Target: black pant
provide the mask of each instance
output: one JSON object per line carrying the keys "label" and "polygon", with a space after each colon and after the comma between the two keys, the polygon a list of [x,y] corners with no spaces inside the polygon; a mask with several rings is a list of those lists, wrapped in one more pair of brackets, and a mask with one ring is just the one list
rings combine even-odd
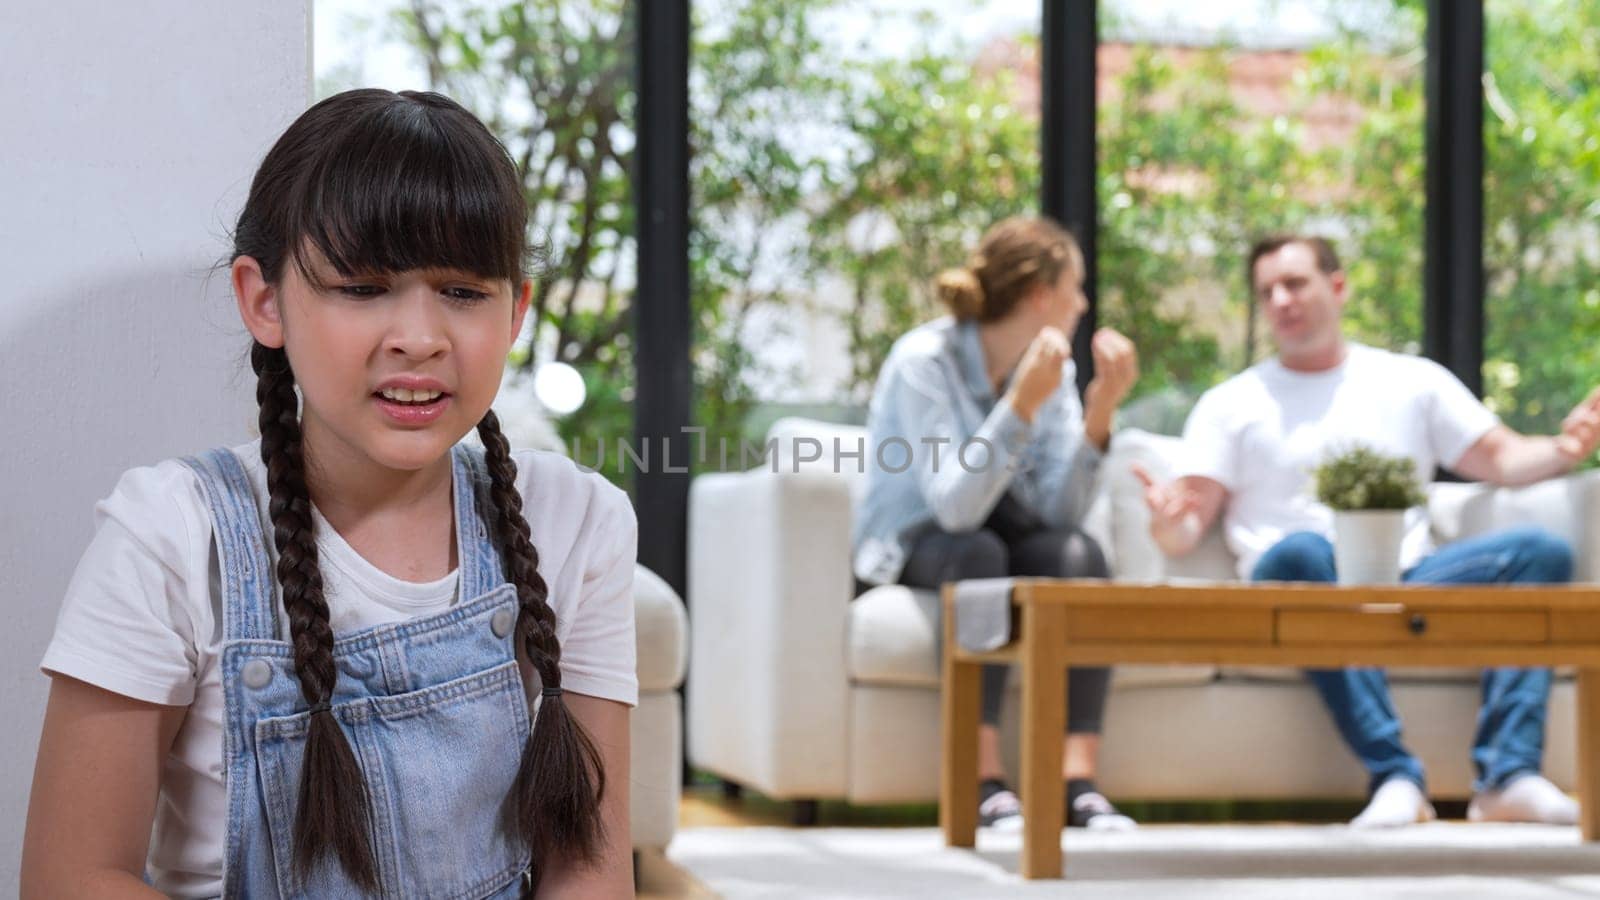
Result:
{"label": "black pant", "polygon": [[[1109,577],[1109,570],[1098,544],[1076,529],[1049,529],[1008,494],[1004,494],[982,527],[974,532],[950,533],[931,526],[916,537],[899,583],[915,587],[937,589],[947,582],[966,579],[1015,576],[1062,577]],[[1101,731],[1111,670],[1104,667],[1071,668],[1068,673],[1068,734],[1097,734]],[[991,726],[999,723],[1008,666],[1002,663],[982,666],[982,722]]]}

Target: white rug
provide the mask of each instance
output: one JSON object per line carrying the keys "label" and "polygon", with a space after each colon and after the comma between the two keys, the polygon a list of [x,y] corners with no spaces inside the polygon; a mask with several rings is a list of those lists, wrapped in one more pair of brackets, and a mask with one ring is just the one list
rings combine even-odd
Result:
{"label": "white rug", "polygon": [[946,898],[1027,897],[1230,900],[1382,900],[1388,898],[1455,900],[1573,900],[1600,897],[1600,845],[1583,845],[1575,828],[1522,825],[1470,825],[1456,821],[1381,833],[1354,832],[1342,826],[1266,825],[1148,826],[1126,834],[1065,834],[1065,881],[1025,881],[1016,873],[1020,835],[980,832],[976,849],[946,849],[936,828],[691,828],[678,831],[666,856],[725,898],[837,898],[881,897]]}

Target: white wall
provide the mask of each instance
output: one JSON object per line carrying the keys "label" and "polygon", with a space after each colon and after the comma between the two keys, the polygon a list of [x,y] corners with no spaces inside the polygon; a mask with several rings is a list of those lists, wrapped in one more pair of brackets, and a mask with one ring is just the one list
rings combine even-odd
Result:
{"label": "white wall", "polygon": [[125,468],[251,437],[254,416],[253,379],[243,353],[249,342],[230,300],[225,273],[206,281],[207,267],[227,251],[226,237],[260,157],[309,99],[309,0],[230,0],[226,2],[107,3],[102,0],[6,0],[0,14],[0,300],[0,438],[0,616],[0,895],[15,895],[25,812],[48,680],[37,670],[65,584],[91,532],[93,507]]}

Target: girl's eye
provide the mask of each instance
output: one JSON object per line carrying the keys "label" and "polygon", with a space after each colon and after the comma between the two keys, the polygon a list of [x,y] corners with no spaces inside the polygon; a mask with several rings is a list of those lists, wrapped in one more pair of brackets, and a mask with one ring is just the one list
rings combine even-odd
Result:
{"label": "girl's eye", "polygon": [[463,287],[446,288],[445,293],[453,300],[466,304],[479,302],[488,299],[489,295],[485,292]]}
{"label": "girl's eye", "polygon": [[[463,305],[470,305],[489,299],[489,293],[466,287],[450,287],[444,289],[443,293],[452,302]],[[365,299],[377,297],[386,291],[386,286],[371,284],[348,284],[336,286],[337,292],[350,298]]]}

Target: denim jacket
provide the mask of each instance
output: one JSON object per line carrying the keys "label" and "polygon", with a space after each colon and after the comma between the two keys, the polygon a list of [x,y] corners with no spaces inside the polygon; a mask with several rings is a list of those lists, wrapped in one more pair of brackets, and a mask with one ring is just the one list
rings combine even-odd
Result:
{"label": "denim jacket", "polygon": [[978,529],[1006,491],[1053,529],[1076,525],[1086,513],[1097,485],[1102,453],[1084,438],[1082,406],[1077,396],[1073,361],[1065,361],[1061,385],[1044,403],[1030,425],[1006,403],[999,403],[988,378],[976,323],[946,316],[915,328],[896,341],[877,380],[869,408],[866,488],[852,527],[853,569],[860,580],[878,585],[897,582],[916,534],[930,523],[949,533]]}

